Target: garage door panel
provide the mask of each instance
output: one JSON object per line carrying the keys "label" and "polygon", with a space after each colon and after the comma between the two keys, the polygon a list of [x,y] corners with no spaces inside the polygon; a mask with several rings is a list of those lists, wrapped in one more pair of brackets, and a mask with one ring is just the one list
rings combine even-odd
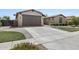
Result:
{"label": "garage door panel", "polygon": [[23,15],[23,26],[37,26],[41,25],[41,16],[37,16],[29,15]]}

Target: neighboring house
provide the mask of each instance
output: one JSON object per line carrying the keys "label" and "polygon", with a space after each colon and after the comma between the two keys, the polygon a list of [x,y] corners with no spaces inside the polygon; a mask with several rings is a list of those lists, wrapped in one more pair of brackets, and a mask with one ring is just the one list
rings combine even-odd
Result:
{"label": "neighboring house", "polygon": [[65,16],[61,14],[59,14],[59,15],[47,17],[44,18],[44,24],[49,25],[66,25],[67,24],[67,20]]}
{"label": "neighboring house", "polygon": [[24,26],[39,26],[44,25],[43,18],[44,17],[46,16],[42,13],[33,9],[29,10],[23,11],[16,13],[16,16],[17,26],[21,27]]}
{"label": "neighboring house", "polygon": [[67,18],[66,16],[67,20],[68,26],[70,24],[72,17],[73,16],[67,16]]}

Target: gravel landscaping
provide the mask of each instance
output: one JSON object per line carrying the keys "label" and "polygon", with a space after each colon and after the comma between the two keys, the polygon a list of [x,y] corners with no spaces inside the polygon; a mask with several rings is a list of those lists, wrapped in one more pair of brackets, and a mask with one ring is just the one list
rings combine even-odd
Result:
{"label": "gravel landscaping", "polygon": [[15,44],[14,48],[10,49],[13,50],[38,50],[41,49],[37,46],[39,45],[35,45],[31,43],[21,43],[16,45]]}

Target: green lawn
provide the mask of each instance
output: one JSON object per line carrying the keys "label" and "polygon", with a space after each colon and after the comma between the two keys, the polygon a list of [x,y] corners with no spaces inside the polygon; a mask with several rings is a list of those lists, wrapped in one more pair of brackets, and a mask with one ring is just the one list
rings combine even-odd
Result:
{"label": "green lawn", "polygon": [[53,28],[59,29],[70,32],[74,32],[79,31],[79,28],[73,27],[55,27]]}
{"label": "green lawn", "polygon": [[10,31],[3,31],[1,32],[0,33],[0,43],[12,41],[20,40],[25,39],[25,37],[22,33]]}

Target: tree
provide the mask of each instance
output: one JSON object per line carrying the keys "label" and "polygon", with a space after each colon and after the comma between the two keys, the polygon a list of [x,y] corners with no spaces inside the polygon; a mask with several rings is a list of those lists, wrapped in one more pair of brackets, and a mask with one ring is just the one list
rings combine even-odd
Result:
{"label": "tree", "polygon": [[9,16],[6,16],[2,17],[2,20],[10,20],[10,17]]}
{"label": "tree", "polygon": [[2,26],[2,23],[0,19],[0,26]]}
{"label": "tree", "polygon": [[78,19],[76,19],[79,26],[79,17],[76,18]]}
{"label": "tree", "polygon": [[10,24],[10,17],[8,16],[3,16],[1,19],[3,27],[4,26],[9,26]]}
{"label": "tree", "polygon": [[71,24],[77,26],[79,25],[79,17],[72,16],[71,19],[72,17],[71,22]]}

